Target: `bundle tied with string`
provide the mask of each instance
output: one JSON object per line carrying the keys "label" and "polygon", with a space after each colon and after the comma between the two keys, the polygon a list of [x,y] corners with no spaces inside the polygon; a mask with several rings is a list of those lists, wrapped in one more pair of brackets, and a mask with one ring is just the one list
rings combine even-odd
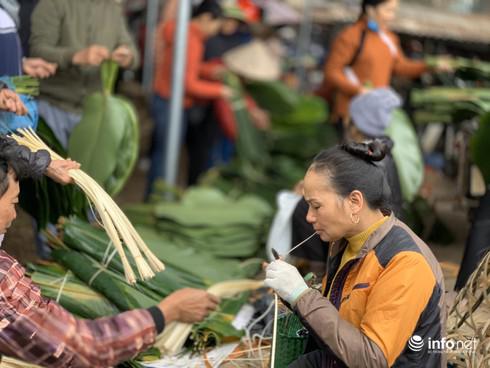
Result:
{"label": "bundle tied with string", "polygon": [[[112,244],[119,255],[123,266],[126,279],[129,284],[136,284],[136,279],[135,274],[130,265],[123,246],[125,244],[136,264],[140,278],[145,280],[153,277],[156,272],[164,271],[164,265],[151,251],[134,228],[126,216],[113,200],[97,182],[80,169],[69,170],[69,174],[73,179],[76,185],[84,192],[92,206],[92,203],[101,219],[100,225],[104,228],[108,235]],[[52,160],[60,160],[64,159],[48,147],[36,134],[31,128],[18,130],[17,133],[12,133],[11,136],[16,142],[28,148],[32,151],[44,150],[48,151]]]}

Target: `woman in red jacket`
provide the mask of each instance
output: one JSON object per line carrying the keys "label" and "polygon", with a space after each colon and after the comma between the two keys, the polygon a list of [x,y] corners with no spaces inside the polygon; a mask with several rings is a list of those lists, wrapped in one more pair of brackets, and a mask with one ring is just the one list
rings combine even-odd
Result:
{"label": "woman in red jacket", "polygon": [[[193,12],[191,21],[188,30],[187,58],[184,85],[184,116],[183,120],[184,126],[183,133],[185,133],[186,116],[198,100],[212,100],[221,97],[230,97],[231,90],[219,82],[213,80],[219,75],[220,69],[217,65],[203,62],[205,40],[218,33],[222,23],[223,11],[219,4],[216,0],[204,0]],[[172,20],[165,23],[157,35],[159,43],[163,43],[163,55],[157,59],[154,83],[154,95],[152,103],[152,114],[155,124],[152,146],[150,171],[149,175],[147,195],[151,192],[154,181],[163,176],[163,165],[162,161],[165,150],[171,89],[172,80],[174,40],[176,22]]]}

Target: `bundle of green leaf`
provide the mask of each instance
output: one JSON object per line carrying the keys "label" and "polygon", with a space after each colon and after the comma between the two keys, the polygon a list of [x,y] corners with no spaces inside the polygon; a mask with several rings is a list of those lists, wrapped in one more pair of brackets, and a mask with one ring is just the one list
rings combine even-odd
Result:
{"label": "bundle of green leaf", "polygon": [[242,307],[248,300],[250,293],[246,292],[233,297],[222,300],[218,308],[213,312],[203,321],[193,326],[191,337],[193,344],[193,350],[199,352],[204,350],[209,347],[219,345],[219,344],[239,340],[244,334],[243,330],[236,329],[232,324],[236,316]]}
{"label": "bundle of green leaf", "polygon": [[196,187],[187,191],[179,202],[169,202],[163,201],[152,204],[136,206],[127,210],[134,223],[144,223],[149,219],[159,231],[162,239],[167,239],[171,242],[181,247],[189,246],[213,256],[235,258],[250,257],[257,253],[269,219],[272,215],[272,209],[264,200],[252,195],[245,195],[237,199],[227,196],[218,190],[205,187]]}
{"label": "bundle of green leaf", "polygon": [[[68,269],[91,288],[103,295],[109,300],[121,311],[125,311],[140,308],[148,308],[157,304],[162,298],[144,284],[133,286],[126,283],[122,275],[109,269],[107,263],[100,263],[86,255],[76,251],[60,248],[53,251],[53,258]],[[218,342],[218,338],[235,337],[239,334],[231,325],[232,321],[228,316],[232,313],[236,313],[238,308],[245,303],[245,299],[230,301],[225,298],[219,307],[218,311],[209,319],[208,323],[199,325],[196,330],[196,338],[203,343],[211,343],[211,336],[216,337],[213,341]],[[179,352],[192,329],[192,325],[173,321],[160,336],[156,344],[162,351],[171,352]],[[262,287],[263,282],[248,280],[236,280],[212,285],[208,290],[216,295],[223,295],[228,298],[238,293]],[[218,262],[217,265],[208,265],[208,267],[221,266]],[[203,262],[203,258],[197,261]],[[206,341],[202,340],[206,336]]]}
{"label": "bundle of green leaf", "polygon": [[467,88],[445,87],[434,87],[425,89],[413,90],[411,96],[411,103],[414,109],[414,120],[416,124],[439,123],[456,123],[479,116],[484,113],[490,110],[490,90],[482,88]]}
{"label": "bundle of green leaf", "polygon": [[65,308],[72,313],[81,318],[94,319],[100,317],[113,315],[118,313],[118,309],[103,296],[92,289],[75,277],[71,272],[57,264],[44,265],[30,264],[28,267],[33,282],[41,288],[41,292],[43,296],[57,301]]}
{"label": "bundle of green leaf", "polygon": [[[205,288],[220,281],[254,276],[257,272],[260,264],[260,260],[251,260],[243,262],[230,259],[219,259],[205,252],[186,245],[177,245],[171,242],[152,226],[140,226],[136,227],[145,242],[155,255],[166,264],[165,270],[156,274],[152,279],[138,282],[134,287],[138,288],[142,286],[141,292],[149,290],[160,297],[164,297],[176,290],[186,287]],[[71,218],[63,223],[64,244],[72,249],[89,256],[101,264],[105,264],[108,269],[117,274],[123,275],[123,267],[117,254],[108,262],[110,254],[109,239],[104,231],[91,225],[81,219]],[[148,207],[144,206],[145,212]]]}
{"label": "bundle of green leaf", "polygon": [[25,75],[21,75],[23,76],[18,76],[10,77],[15,89],[15,92],[19,94],[23,94],[31,96],[39,96],[39,88],[40,84],[39,80],[32,77]]}
{"label": "bundle of green leaf", "polygon": [[90,287],[103,295],[109,300],[121,311],[140,308],[148,308],[157,304],[161,298],[151,291],[140,285],[137,289],[126,283],[124,276],[111,271],[104,265],[81,253],[72,250],[64,249],[55,249],[52,253],[54,259],[72,272],[76,276]]}
{"label": "bundle of green leaf", "polygon": [[85,99],[81,121],[72,132],[69,143],[68,153],[70,157],[81,163],[84,170],[92,177],[111,195],[115,195],[121,190],[128,178],[135,164],[138,153],[139,131],[137,118],[133,107],[127,100],[113,95],[114,85],[117,74],[118,66],[114,61],[105,61],[101,67],[101,77],[103,85],[103,91],[92,94]]}

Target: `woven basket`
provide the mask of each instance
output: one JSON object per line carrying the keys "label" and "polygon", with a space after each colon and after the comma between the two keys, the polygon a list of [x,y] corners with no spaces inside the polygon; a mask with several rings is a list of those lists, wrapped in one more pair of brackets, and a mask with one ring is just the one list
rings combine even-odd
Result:
{"label": "woven basket", "polygon": [[291,363],[304,353],[308,338],[308,332],[299,319],[294,313],[289,313],[279,317],[277,321],[276,351],[275,360],[275,368],[286,368]]}

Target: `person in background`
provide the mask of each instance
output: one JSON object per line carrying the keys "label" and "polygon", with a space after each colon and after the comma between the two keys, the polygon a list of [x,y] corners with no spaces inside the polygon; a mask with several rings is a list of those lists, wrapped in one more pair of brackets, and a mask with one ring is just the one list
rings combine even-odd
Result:
{"label": "person in background", "polygon": [[[189,125],[186,139],[186,143],[188,148],[190,165],[189,166],[188,185],[195,185],[198,181],[199,177],[211,167],[228,162],[233,155],[234,145],[223,133],[215,113],[216,100],[201,103],[196,108],[200,114],[194,114],[195,119]],[[210,63],[223,64],[222,56],[230,50],[248,43],[253,39],[250,30],[250,24],[259,20],[253,17],[254,13],[250,16],[234,1],[226,1],[222,3],[223,13],[223,19],[220,32],[207,40],[205,44],[204,61]]]}
{"label": "person in background", "polygon": [[21,43],[18,30],[19,26],[19,4],[14,0],[0,0],[0,48],[2,51],[0,54],[0,77],[5,76],[16,76],[26,74],[36,78],[46,78],[52,75],[56,72],[57,66],[55,63],[50,63],[41,58],[35,58],[23,57],[24,53],[21,47]]}
{"label": "person in background", "polygon": [[40,91],[39,113],[63,146],[67,147],[70,134],[80,120],[83,101],[86,96],[101,89],[99,66],[104,60],[112,59],[124,68],[136,68],[139,62],[138,54],[127,29],[121,4],[115,1],[65,0],[40,0],[32,15],[30,43],[30,52],[32,57],[39,57],[58,65],[57,74],[41,82]]}
{"label": "person in background", "polygon": [[[220,78],[223,68],[212,63],[208,64],[203,62],[204,50],[206,40],[218,33],[222,24],[223,10],[217,0],[204,0],[193,11],[188,31],[187,58],[184,85],[184,107],[182,136],[185,137],[188,123],[192,120],[193,109],[199,99],[208,101],[222,97],[230,97],[232,93],[230,89],[215,80]],[[155,126],[152,138],[151,159],[146,195],[147,198],[152,190],[154,182],[164,174],[164,155],[166,151],[166,141],[167,137],[172,77],[172,68],[175,30],[176,26],[175,20],[170,20],[163,26],[159,28],[160,32],[157,36],[157,42],[164,44],[162,55],[158,55],[154,83],[154,94],[151,106],[151,111]]]}
{"label": "person in background", "polygon": [[[130,358],[152,346],[157,335],[162,332],[165,326],[173,321],[192,323],[203,320],[210,311],[214,310],[219,302],[217,298],[203,290],[191,289],[182,289],[171,294],[153,308],[128,311],[117,315],[91,320],[78,319],[54,301],[41,296],[40,290],[26,274],[25,270],[19,262],[0,249],[0,318],[4,321],[0,334],[0,354],[15,357],[29,363],[52,367],[84,367],[88,368],[113,366]],[[50,167],[51,163],[48,152],[42,150],[34,153],[8,139],[0,141],[1,146],[0,153],[0,246],[6,232],[16,217],[16,205],[19,193],[19,180],[28,177],[37,178]]]}
{"label": "person in background", "polygon": [[[348,115],[349,104],[352,98],[367,91],[372,88],[389,87],[393,75],[415,78],[430,70],[424,61],[413,61],[406,58],[400,46],[399,38],[389,30],[390,24],[395,21],[396,14],[399,4],[399,0],[363,0],[360,17],[356,23],[346,28],[335,38],[324,68],[324,85],[322,94],[330,102],[332,114],[331,118],[339,133],[339,138],[343,139],[345,130],[345,120]],[[435,69],[442,70],[448,70],[448,64],[441,60],[441,64]]]}
{"label": "person in background", "polygon": [[409,348],[409,339],[417,334],[423,341],[441,339],[445,334],[446,307],[443,273],[437,260],[427,245],[389,210],[390,189],[383,169],[377,164],[386,155],[386,148],[382,142],[376,140],[364,143],[353,142],[335,146],[318,154],[305,175],[303,193],[308,206],[307,219],[323,242],[330,242],[326,274],[321,292],[308,287],[296,268],[282,260],[275,260],[266,267],[265,285],[273,288],[282,299],[289,304],[310,332],[313,339],[308,351],[288,367],[294,368],[349,367],[446,367],[444,354],[432,353],[427,343],[415,351]]}

